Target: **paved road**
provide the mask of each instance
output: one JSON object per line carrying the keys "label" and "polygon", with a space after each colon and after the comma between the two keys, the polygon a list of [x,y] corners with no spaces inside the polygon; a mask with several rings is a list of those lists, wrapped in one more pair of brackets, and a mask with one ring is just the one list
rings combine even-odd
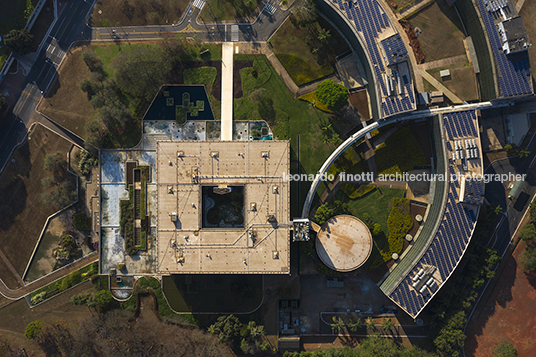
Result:
{"label": "paved road", "polygon": [[26,127],[31,116],[34,112],[37,104],[42,95],[41,91],[45,92],[48,88],[56,74],[59,65],[71,43],[77,40],[82,33],[82,30],[86,28],[85,21],[86,16],[92,5],[90,2],[72,0],[63,9],[45,42],[22,86],[21,92],[17,97],[11,113],[7,115],[0,129],[0,171],[4,167],[14,148],[26,134]]}
{"label": "paved road", "polygon": [[98,260],[99,256],[98,252],[94,252],[76,261],[49,274],[42,278],[24,286],[24,287],[14,290],[7,287],[0,278],[0,294],[9,299],[17,300],[32,292],[45,286],[65,276],[70,273]]}
{"label": "paved road", "polygon": [[[289,15],[289,11],[284,11],[279,8],[276,0],[270,0],[263,10],[253,22],[235,23],[223,23],[219,22],[211,24],[199,23],[198,16],[202,9],[192,5],[180,24],[147,26],[110,27],[88,28],[84,31],[84,37],[93,41],[99,40],[125,42],[143,39],[157,39],[168,33],[182,33],[188,36],[198,36],[203,42],[227,42],[244,41],[248,42],[267,41],[271,36]],[[203,4],[203,6],[209,6],[209,4]],[[195,1],[192,3],[199,3],[199,1]]]}

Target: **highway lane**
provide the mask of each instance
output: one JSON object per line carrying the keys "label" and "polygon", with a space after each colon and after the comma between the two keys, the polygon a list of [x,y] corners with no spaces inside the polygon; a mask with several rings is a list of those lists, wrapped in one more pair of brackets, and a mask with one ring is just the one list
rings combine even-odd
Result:
{"label": "highway lane", "polygon": [[13,106],[11,113],[7,114],[3,124],[0,128],[0,170],[5,166],[14,148],[26,134],[26,126],[35,110],[37,104],[50,85],[57,72],[57,68],[70,44],[78,39],[85,26],[85,18],[93,3],[72,0],[67,4],[59,15],[58,19],[46,40],[23,84]]}

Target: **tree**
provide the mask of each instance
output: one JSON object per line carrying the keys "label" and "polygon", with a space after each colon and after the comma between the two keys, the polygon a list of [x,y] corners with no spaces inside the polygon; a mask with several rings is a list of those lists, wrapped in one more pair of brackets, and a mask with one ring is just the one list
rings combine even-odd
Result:
{"label": "tree", "polygon": [[209,327],[209,332],[215,335],[218,335],[218,343],[226,343],[233,347],[240,345],[241,339],[240,332],[242,328],[242,324],[235,315],[228,315],[226,316],[221,316],[218,318],[216,323]]}
{"label": "tree", "polygon": [[521,262],[524,266],[524,270],[527,271],[535,271],[536,269],[536,247],[531,246],[527,246],[525,252],[524,252],[522,257]]}
{"label": "tree", "polygon": [[385,316],[382,320],[382,327],[386,332],[391,330],[391,329],[394,325],[391,320],[391,318],[385,318]]}
{"label": "tree", "polygon": [[23,29],[19,30],[15,29],[9,32],[4,38],[4,42],[7,47],[12,51],[22,56],[23,56],[32,52],[34,44],[34,37],[27,29]]}
{"label": "tree", "polygon": [[322,29],[319,32],[318,36],[318,40],[323,43],[327,43],[331,37],[331,35],[330,30]]}
{"label": "tree", "polygon": [[368,330],[375,330],[375,321],[370,317],[368,317],[365,321],[365,325],[367,329]]}
{"label": "tree", "polygon": [[509,143],[504,146],[504,150],[506,151],[509,156],[514,156],[519,154],[519,147],[514,143]]}
{"label": "tree", "polygon": [[440,355],[444,356],[448,355],[453,356],[457,356],[460,349],[463,348],[466,337],[463,331],[464,324],[467,320],[465,312],[462,310],[450,317],[444,327],[439,332],[438,336],[434,340],[434,344]]}
{"label": "tree", "polygon": [[501,213],[502,213],[503,209],[502,206],[499,205],[494,208],[494,213],[497,215]]}
{"label": "tree", "polygon": [[88,305],[90,307],[94,307],[96,311],[100,313],[104,313],[110,310],[115,307],[117,303],[112,296],[110,291],[106,289],[102,290],[99,290],[95,295]]}
{"label": "tree", "polygon": [[327,106],[329,110],[333,111],[337,111],[346,105],[348,100],[348,93],[347,88],[343,86],[332,81],[328,79],[317,85],[317,96],[320,101]]}
{"label": "tree", "polygon": [[342,319],[343,318],[333,316],[332,319],[334,323],[330,325],[332,329],[339,333],[342,331],[345,325],[345,324]]}
{"label": "tree", "polygon": [[8,106],[8,104],[7,100],[4,95],[0,94],[0,115],[4,113]]}
{"label": "tree", "polygon": [[30,322],[27,326],[25,332],[25,336],[29,339],[34,339],[41,333],[42,329],[43,326],[42,321],[38,320],[36,321]]}
{"label": "tree", "polygon": [[80,88],[83,92],[87,93],[88,98],[90,99],[98,92],[98,88],[95,86],[93,82],[87,79],[83,79],[80,83]]}
{"label": "tree", "polygon": [[379,223],[375,223],[373,227],[373,236],[376,236],[381,235],[382,231],[383,233],[382,227]]}
{"label": "tree", "polygon": [[361,319],[359,318],[358,317],[356,321],[350,320],[350,321],[347,325],[351,332],[357,332],[357,331],[361,324]]}
{"label": "tree", "polygon": [[89,52],[89,51],[83,53],[82,58],[85,63],[92,73],[93,72],[100,72],[104,74],[104,71],[102,62],[95,52]]}
{"label": "tree", "polygon": [[530,224],[528,225],[522,229],[520,237],[525,242],[533,239],[536,235],[536,230],[533,224]]}
{"label": "tree", "polygon": [[80,170],[82,174],[88,176],[91,172],[92,168],[97,166],[98,164],[98,159],[90,153],[87,151],[82,149],[80,153],[80,157],[78,165]]}
{"label": "tree", "polygon": [[293,13],[296,19],[299,26],[304,26],[308,24],[313,23],[316,21],[318,15],[316,10],[316,6],[313,0],[299,0],[294,2],[294,6],[292,8]]}
{"label": "tree", "polygon": [[57,153],[47,154],[44,161],[44,169],[53,173],[56,178],[62,176],[67,167],[67,163],[63,156],[62,152],[55,152]]}
{"label": "tree", "polygon": [[158,89],[164,82],[171,69],[170,61],[164,57],[163,52],[159,49],[143,46],[136,46],[130,51],[125,51],[115,59],[112,65],[115,70],[115,78],[119,86],[124,92],[129,94],[136,98],[149,100],[153,98]]}
{"label": "tree", "polygon": [[517,349],[511,344],[505,341],[502,341],[498,343],[498,344],[493,350],[493,357],[517,357],[518,353],[517,354]]}
{"label": "tree", "polygon": [[524,158],[529,156],[530,152],[529,150],[524,149],[519,152],[519,156],[520,158]]}
{"label": "tree", "polygon": [[317,210],[314,218],[317,223],[321,225],[330,218],[336,215],[343,214],[349,214],[349,209],[348,204],[337,200],[332,204],[326,203],[320,206]]}

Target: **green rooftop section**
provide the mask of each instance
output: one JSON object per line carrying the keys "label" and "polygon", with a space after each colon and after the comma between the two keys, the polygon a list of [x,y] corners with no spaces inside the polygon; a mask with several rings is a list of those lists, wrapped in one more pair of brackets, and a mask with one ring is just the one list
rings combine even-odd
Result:
{"label": "green rooftop section", "polygon": [[[390,273],[380,286],[380,288],[388,297],[392,292],[405,277],[423,255],[429,246],[435,235],[436,229],[438,225],[438,220],[443,217],[445,203],[443,202],[447,194],[447,186],[445,180],[439,180],[431,183],[436,186],[430,194],[431,203],[429,208],[428,215],[420,234],[413,245],[395,268]],[[442,139],[440,129],[439,117],[434,117],[430,122],[433,146],[434,162],[434,169],[433,173],[442,174],[446,174],[445,157]]]}

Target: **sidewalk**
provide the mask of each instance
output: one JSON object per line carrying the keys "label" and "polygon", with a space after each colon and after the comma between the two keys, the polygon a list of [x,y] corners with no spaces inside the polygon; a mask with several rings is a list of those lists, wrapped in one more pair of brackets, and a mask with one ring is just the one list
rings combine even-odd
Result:
{"label": "sidewalk", "polygon": [[222,92],[221,97],[221,140],[228,141],[232,141],[233,137],[233,70],[234,62],[233,58],[234,54],[234,46],[232,42],[227,42],[222,44],[222,78],[221,82],[222,84],[221,88]]}

